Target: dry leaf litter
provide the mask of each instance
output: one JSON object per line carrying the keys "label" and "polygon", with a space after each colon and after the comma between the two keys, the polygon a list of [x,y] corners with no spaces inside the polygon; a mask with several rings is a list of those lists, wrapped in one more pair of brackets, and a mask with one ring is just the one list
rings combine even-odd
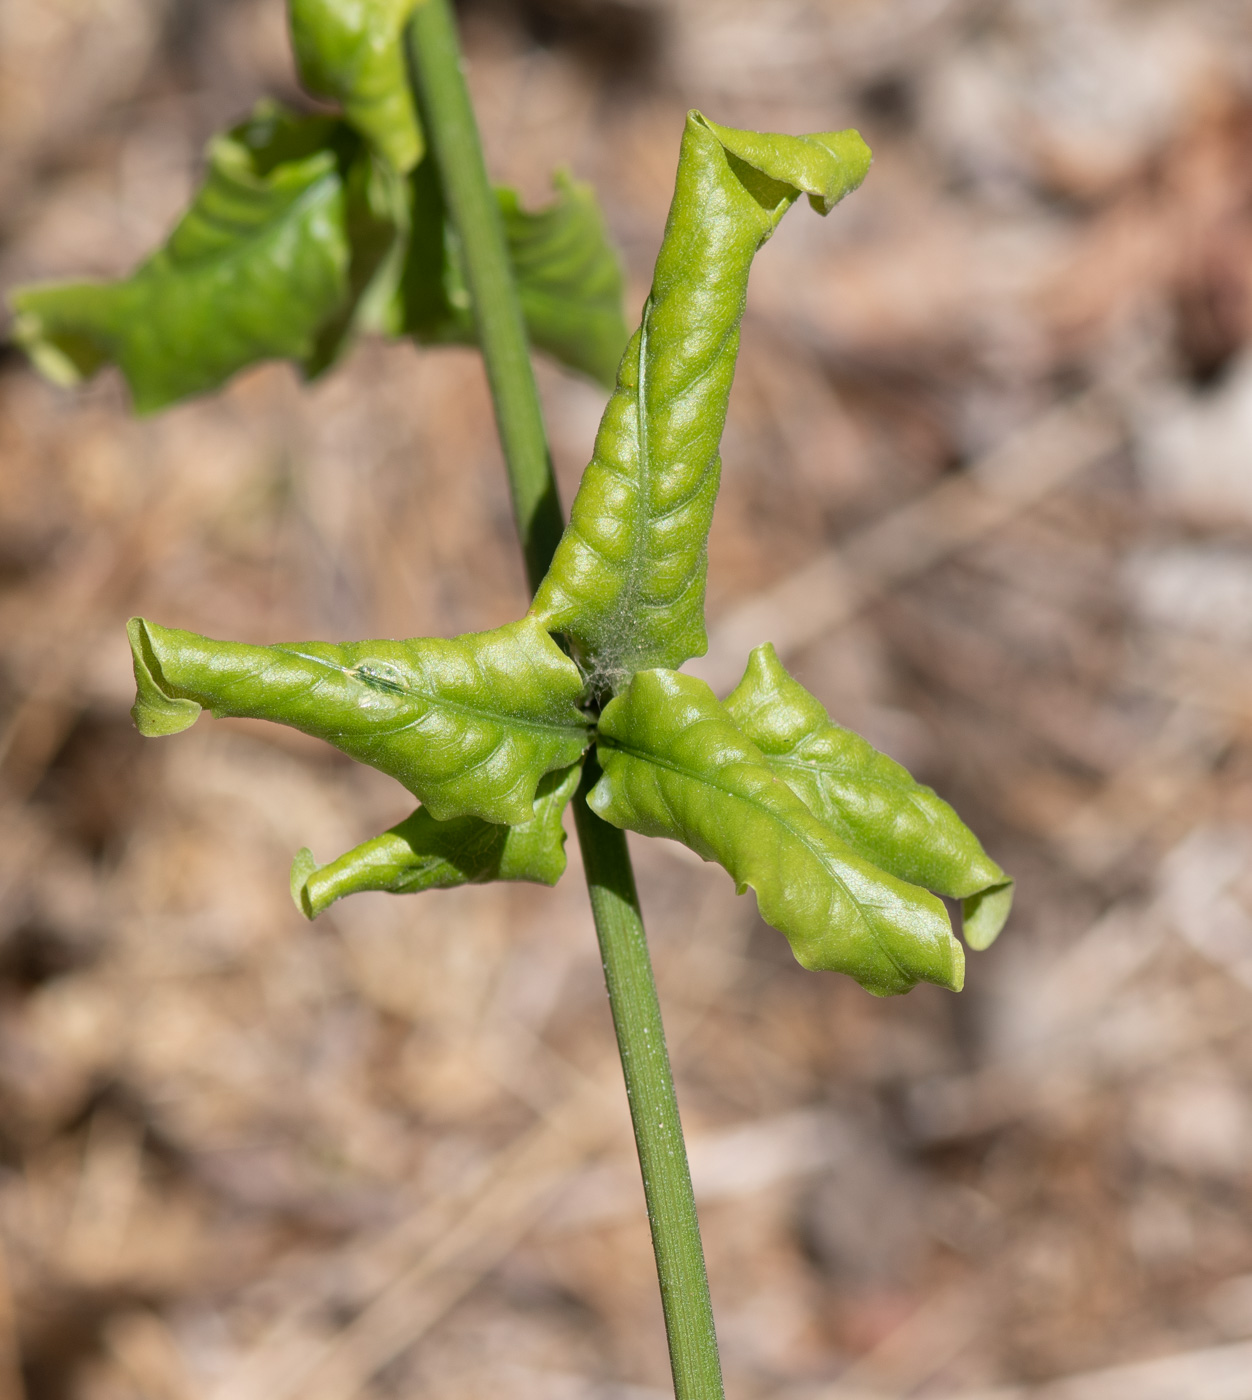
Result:
{"label": "dry leaf litter", "polygon": [[[749,647],[770,637],[831,710],[948,795],[1019,879],[1018,910],[1000,946],[971,960],[968,991],[876,1002],[838,977],[805,973],[720,873],[668,843],[636,843],[732,1395],[741,1400],[1252,1400],[1252,16],[1235,0],[773,0],[476,0],[462,12],[491,167],[537,202],[560,163],[596,184],[628,267],[634,315],[661,233],[684,109],[767,130],[861,128],[877,154],[867,185],[827,223],[794,213],[754,271],[710,555],[711,654],[691,668],[728,687]],[[515,617],[525,598],[481,368],[473,353],[368,344],[309,390],[283,365],[245,373],[222,395],[136,422],[113,374],[73,394],[44,385],[11,350],[0,365],[0,1400],[661,1400],[669,1381],[647,1231],[590,919],[576,861],[556,891],[498,886],[405,899],[359,895],[307,926],[288,901],[286,867],[305,842],[323,861],[406,814],[397,786],[283,730],[206,719],[177,741],[143,742],[129,724],[128,614],[248,640],[459,633]],[[204,139],[266,92],[297,99],[278,0],[12,0],[0,9],[0,281],[126,270],[163,236],[193,186]],[[603,395],[545,365],[539,373],[566,500],[588,455]]]}

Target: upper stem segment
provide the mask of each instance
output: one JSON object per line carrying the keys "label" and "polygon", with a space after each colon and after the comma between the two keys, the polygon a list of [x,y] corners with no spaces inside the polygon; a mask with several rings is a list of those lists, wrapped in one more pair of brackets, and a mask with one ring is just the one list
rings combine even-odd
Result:
{"label": "upper stem segment", "polygon": [[454,20],[447,0],[422,0],[409,27],[410,53],[416,90],[431,149],[439,167],[446,200],[463,247],[464,264],[506,464],[530,588],[533,593],[546,572],[562,532],[563,521],[520,304],[513,281],[499,208],[488,180],[474,112],[465,81]]}

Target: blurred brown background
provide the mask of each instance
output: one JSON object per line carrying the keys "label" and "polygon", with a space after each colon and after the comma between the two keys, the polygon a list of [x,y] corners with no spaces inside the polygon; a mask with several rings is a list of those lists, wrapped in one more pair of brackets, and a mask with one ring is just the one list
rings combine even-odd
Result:
{"label": "blurred brown background", "polygon": [[[824,222],[797,207],[754,271],[711,549],[709,678],[729,686],[749,645],[770,637],[829,707],[950,797],[1019,880],[1018,910],[999,946],[970,960],[968,991],[877,1002],[838,977],[804,973],[722,874],[668,843],[635,843],[698,1187],[731,1396],[741,1400],[938,1396],[1252,1400],[1252,117],[1252,17],[1241,0],[477,0],[462,13],[492,169],[538,201],[558,163],[595,182],[625,256],[635,317],[665,216],[684,109],[767,130],[862,129],[877,155],[865,188]],[[142,742],[129,723],[128,614],[251,641],[461,632],[516,617],[525,597],[482,375],[474,354],[369,344],[307,392],[284,365],[245,374],[223,395],[137,423],[113,374],[74,394],[47,387],[10,351],[0,367],[0,777],[0,1400],[660,1399],[669,1383],[648,1238],[589,915],[576,863],[555,892],[503,886],[403,899],[359,895],[307,927],[289,904],[286,868],[305,841],[323,861],[408,812],[399,788],[286,731],[206,719],[179,740]],[[280,0],[0,0],[0,281],[125,270],[161,239],[193,186],[204,140],[266,92],[296,99]],[[546,365],[539,371],[566,500],[588,452],[604,396]]]}

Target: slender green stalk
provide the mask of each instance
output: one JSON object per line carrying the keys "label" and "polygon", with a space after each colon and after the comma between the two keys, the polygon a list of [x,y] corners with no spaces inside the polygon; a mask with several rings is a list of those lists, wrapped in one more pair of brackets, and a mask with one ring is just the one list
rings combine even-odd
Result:
{"label": "slender green stalk", "polygon": [[[721,1400],[724,1393],[702,1246],[678,1108],[646,937],[624,833],[594,815],[584,798],[600,771],[592,754],[573,807],[629,1101],[646,1196],[669,1345],[676,1400]],[[422,0],[409,30],[413,78],[431,146],[439,163],[446,199],[463,244],[468,278],[532,592],[546,571],[561,534],[563,521],[519,304],[510,274],[502,227],[488,181],[448,0]]]}
{"label": "slender green stalk", "polygon": [[593,753],[586,762],[574,812],[625,1080],[644,1186],[664,1312],[677,1400],[721,1400],[723,1389],[713,1316],[685,1145],[649,953],[625,833],[600,819],[584,800],[601,771]]}
{"label": "slender green stalk", "polygon": [[438,164],[447,203],[463,247],[466,272],[511,489],[514,511],[532,593],[547,570],[563,529],[563,519],[519,301],[511,273],[499,209],[488,180],[477,125],[465,80],[455,24],[448,0],[422,0],[409,27],[411,70],[431,149]]}

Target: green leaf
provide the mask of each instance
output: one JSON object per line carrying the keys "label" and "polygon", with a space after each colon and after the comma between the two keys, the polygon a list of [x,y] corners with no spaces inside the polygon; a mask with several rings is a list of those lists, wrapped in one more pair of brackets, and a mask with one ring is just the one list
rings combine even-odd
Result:
{"label": "green leaf", "polygon": [[376,838],[367,841],[326,865],[318,866],[307,848],[298,853],[292,868],[292,898],[307,918],[313,919],[335,901],[350,894],[368,890],[402,894],[497,880],[555,884],[566,867],[562,814],[578,784],[580,768],[578,764],[546,775],[539,781],[531,820],[510,826],[490,823],[468,816],[439,822],[424,808]]}
{"label": "green leaf", "polygon": [[357,332],[368,329],[395,333],[391,313],[402,268],[410,213],[405,180],[363,147],[346,168],[344,214],[349,253],[346,293],[336,311],[318,330],[316,341],[302,367],[307,377],[314,378],[335,363],[349,346]]}
{"label": "green leaf", "polygon": [[503,186],[496,189],[522,309],[532,344],[564,365],[586,374],[611,388],[628,336],[623,314],[623,280],[620,265],[591,185],[573,179],[568,171],[558,170],[553,177],[556,200],[535,212],[523,209],[516,191]]}
{"label": "green leaf", "polygon": [[802,799],[810,811],[861,855],[896,876],[939,894],[964,900],[964,932],[971,947],[983,949],[993,941],[1009,914],[1014,882],[987,856],[975,835],[931,788],[918,784],[905,769],[854,732],[832,722],[822,704],[786,672],[770,643],[753,650],[745,675],[724,705],[735,724],[762,752],[771,770]]}
{"label": "green leaf", "polygon": [[[208,178],[166,245],[128,278],[112,282],[55,284],[18,289],[12,296],[16,337],[41,371],[58,383],[70,386],[110,362],[122,367],[139,412],[152,412],[186,396],[216,389],[238,370],[266,358],[292,358],[313,378],[337,360],[359,330],[371,329],[431,342],[475,343],[476,335],[457,242],[448,224],[433,160],[423,160],[409,178],[400,176],[336,117],[303,117],[267,102],[246,122],[210,145]],[[626,337],[621,312],[621,273],[591,189],[558,173],[556,202],[536,212],[523,211],[513,190],[497,190],[532,342],[572,369],[609,382]]]}
{"label": "green leaf", "polygon": [[708,649],[703,617],[707,538],[721,472],[718,451],[738,348],[738,333],[752,258],[802,191],[823,212],[861,183],[870,155],[858,134],[851,131],[796,137],[724,129],[692,111],[683,137],[673,201],[642,323],[624,354],[617,381],[552,568],[536,595],[533,614],[577,644],[597,690],[612,689],[638,668],[676,666]]}
{"label": "green leaf", "polygon": [[424,152],[423,136],[408,83],[402,32],[419,0],[289,0],[290,29],[302,83],[311,93],[341,103],[346,118],[397,171],[406,172],[415,166]]}
{"label": "green leaf", "polygon": [[637,672],[623,694],[609,702],[601,717],[597,753],[605,773],[587,798],[594,811],[614,825],[683,842],[707,860],[716,860],[730,872],[739,890],[755,889],[762,918],[788,936],[798,961],[806,967],[847,972],[875,995],[901,994],[923,979],[959,991],[965,962],[940,900],[874,866],[823,823],[771,771],[759,749],[740,732],[704,682],[671,670]]}
{"label": "green leaf", "polygon": [[153,411],[186,396],[216,388],[239,369],[263,358],[314,358],[325,323],[342,311],[349,293],[350,250],[345,221],[344,165],[356,140],[335,118],[297,116],[266,104],[252,119],[210,143],[207,179],[166,244],[129,278],[113,282],[52,284],[18,289],[10,300],[16,315],[14,334],[39,368],[57,383],[72,384],[110,362],[121,366],[139,412]]}
{"label": "green leaf", "polygon": [[[592,188],[561,170],[552,177],[557,198],[543,209],[525,211],[515,190],[498,186],[496,192],[519,297],[532,344],[568,367],[611,387],[627,338],[622,309],[623,282],[620,266]],[[407,331],[426,343],[475,343],[476,333],[459,240],[446,216],[435,162],[430,158],[414,171],[412,232],[401,285],[402,323]]]}
{"label": "green leaf", "polygon": [[467,814],[498,823],[529,822],[537,784],[544,774],[576,762],[589,743],[587,720],[578,707],[583,685],[576,668],[538,624],[527,618],[498,629],[449,640],[439,638],[261,646],[219,641],[134,619],[128,624],[138,695],[132,714],[141,734],[168,735],[193,723],[202,706],[218,716],[248,716],[282,723],[329,742],[347,754],[396,778],[442,821]]}

